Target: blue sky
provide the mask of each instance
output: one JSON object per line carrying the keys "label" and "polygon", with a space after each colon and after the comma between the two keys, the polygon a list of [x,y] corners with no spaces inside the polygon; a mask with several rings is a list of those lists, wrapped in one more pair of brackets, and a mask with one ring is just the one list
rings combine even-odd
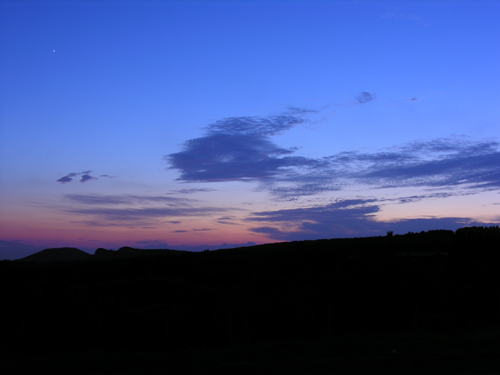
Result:
{"label": "blue sky", "polygon": [[493,1],[73,1],[1,1],[0,70],[0,239],[35,245],[97,247],[223,244],[377,235],[435,229],[454,229],[467,225],[499,224],[500,220],[500,141],[498,99],[500,95],[499,2]]}

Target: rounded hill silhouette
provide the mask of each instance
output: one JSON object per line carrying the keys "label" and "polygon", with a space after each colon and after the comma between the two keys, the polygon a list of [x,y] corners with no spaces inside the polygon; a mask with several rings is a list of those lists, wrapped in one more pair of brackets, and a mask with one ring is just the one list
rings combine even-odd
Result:
{"label": "rounded hill silhouette", "polygon": [[73,261],[86,259],[88,257],[92,255],[76,248],[66,247],[62,248],[54,248],[46,249],[23,258],[22,258],[17,261],[43,262],[66,261]]}

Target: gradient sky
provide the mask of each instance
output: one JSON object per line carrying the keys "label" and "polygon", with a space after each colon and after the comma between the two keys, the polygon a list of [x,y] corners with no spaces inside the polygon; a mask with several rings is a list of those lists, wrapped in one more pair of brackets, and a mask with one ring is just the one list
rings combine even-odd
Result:
{"label": "gradient sky", "polygon": [[0,239],[34,245],[88,248],[149,247],[258,242],[383,235],[390,229],[397,233],[500,223],[500,21],[500,1],[33,1],[0,1],[1,40],[0,51]]}

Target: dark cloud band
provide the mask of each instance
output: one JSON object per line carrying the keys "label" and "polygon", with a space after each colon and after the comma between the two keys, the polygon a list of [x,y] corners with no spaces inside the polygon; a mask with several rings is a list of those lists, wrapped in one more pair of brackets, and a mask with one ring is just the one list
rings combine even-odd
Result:
{"label": "dark cloud band", "polygon": [[283,171],[295,167],[312,166],[319,163],[315,160],[291,155],[296,151],[279,147],[270,140],[269,136],[279,133],[305,121],[305,120],[297,116],[277,116],[268,118],[242,117],[221,120],[207,127],[207,134],[202,137],[186,141],[181,152],[170,154],[164,157],[170,165],[170,169],[176,169],[180,171],[179,180],[190,182],[240,181],[263,180],[275,177]]}
{"label": "dark cloud band", "polygon": [[[268,225],[251,228],[252,232],[262,234],[272,239],[286,241],[325,238],[355,237],[385,235],[386,231],[392,230],[397,234],[406,233],[410,231],[425,231],[437,228],[455,230],[460,227],[474,225],[486,225],[469,218],[437,218],[433,217],[399,220],[388,222],[377,221],[374,216],[380,209],[379,205],[375,199],[355,199],[335,202],[327,205],[274,211],[256,212],[246,220],[252,222],[264,222]],[[490,225],[499,225],[495,223]]]}

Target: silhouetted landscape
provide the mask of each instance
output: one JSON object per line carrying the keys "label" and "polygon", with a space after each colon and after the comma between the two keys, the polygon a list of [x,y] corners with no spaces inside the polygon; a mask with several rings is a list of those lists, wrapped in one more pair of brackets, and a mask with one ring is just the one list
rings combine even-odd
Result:
{"label": "silhouetted landscape", "polygon": [[468,227],[456,231],[442,230],[376,237],[289,242],[213,251],[191,252],[164,249],[142,250],[125,247],[115,251],[99,248],[93,256],[74,248],[48,249],[19,260],[0,262],[2,297],[1,319],[2,325],[1,346],[2,360],[10,373],[34,370],[42,366],[55,372],[88,373],[163,373],[170,370],[176,373],[201,373],[209,370],[220,373],[362,373],[380,371],[392,373],[482,373],[500,370],[500,229],[496,227]]}
{"label": "silhouetted landscape", "polygon": [[500,79],[500,1],[246,0],[53,1],[0,0],[0,375],[287,374],[500,375],[500,113],[498,106]]}

